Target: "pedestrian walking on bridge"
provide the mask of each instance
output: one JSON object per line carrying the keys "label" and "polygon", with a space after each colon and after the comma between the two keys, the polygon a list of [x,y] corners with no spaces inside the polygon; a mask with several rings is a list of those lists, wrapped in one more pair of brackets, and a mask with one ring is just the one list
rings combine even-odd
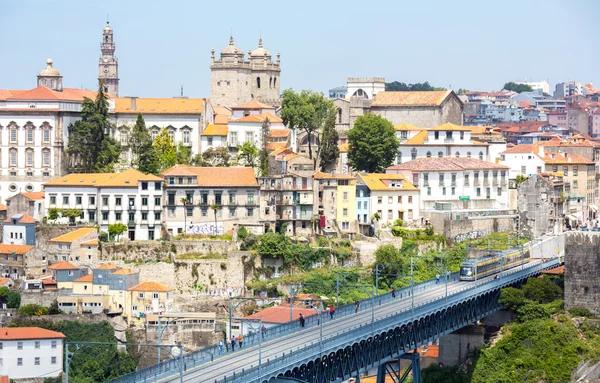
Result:
{"label": "pedestrian walking on bridge", "polygon": [[436,284],[439,284],[440,278],[440,274],[438,274],[440,273],[436,274]]}
{"label": "pedestrian walking on bridge", "polygon": [[355,303],[355,313],[357,313],[359,309],[359,300],[356,300]]}
{"label": "pedestrian walking on bridge", "polygon": [[329,308],[330,319],[333,319],[335,311],[334,307],[333,306],[332,304]]}
{"label": "pedestrian walking on bridge", "polygon": [[302,328],[306,327],[305,326],[305,319],[302,313],[300,313],[299,321]]}
{"label": "pedestrian walking on bridge", "polygon": [[231,340],[231,344],[232,352],[236,351],[235,350],[236,338],[235,336],[232,336]]}
{"label": "pedestrian walking on bridge", "polygon": [[239,348],[241,349],[243,345],[243,337],[241,333],[238,337]]}

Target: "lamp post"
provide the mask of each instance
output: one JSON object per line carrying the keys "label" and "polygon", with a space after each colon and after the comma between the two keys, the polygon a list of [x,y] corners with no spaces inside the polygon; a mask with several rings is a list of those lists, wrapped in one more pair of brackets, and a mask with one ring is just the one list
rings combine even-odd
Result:
{"label": "lamp post", "polygon": [[233,316],[233,311],[241,304],[247,301],[252,301],[256,302],[257,300],[266,301],[274,301],[278,302],[282,300],[278,298],[261,298],[261,299],[249,297],[234,297],[230,296],[229,299],[229,332],[228,337],[233,336],[232,331],[232,326]]}
{"label": "lamp post", "polygon": [[262,366],[262,336],[261,332],[262,326],[262,319],[234,318],[232,319],[239,320],[242,324],[242,333],[243,331],[243,322],[254,323],[258,322],[258,330],[251,326],[252,329],[257,331],[255,333],[258,339],[259,352],[258,357],[258,379],[260,383],[262,376],[261,370]]}

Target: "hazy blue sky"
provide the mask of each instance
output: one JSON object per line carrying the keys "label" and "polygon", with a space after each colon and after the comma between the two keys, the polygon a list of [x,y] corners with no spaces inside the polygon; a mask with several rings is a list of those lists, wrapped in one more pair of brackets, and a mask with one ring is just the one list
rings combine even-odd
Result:
{"label": "hazy blue sky", "polygon": [[498,90],[507,81],[549,78],[551,83],[572,79],[594,83],[600,87],[600,56],[598,48],[600,1],[584,0],[427,1],[326,1],[200,1],[64,0],[58,1],[0,0],[0,89],[28,89],[36,86],[36,76],[45,66],[45,60],[51,57],[62,75],[65,87],[96,88],[101,35],[108,14],[115,33],[116,53],[119,59],[120,96],[167,97],[179,95],[181,84],[186,95],[192,97],[209,97],[209,59],[212,46],[218,52],[226,46],[232,28],[236,46],[245,52],[256,47],[261,31],[265,47],[274,55],[280,50],[282,67],[281,88],[325,90],[344,84],[347,76],[385,76],[387,81],[419,82],[429,81],[432,85],[477,90]]}

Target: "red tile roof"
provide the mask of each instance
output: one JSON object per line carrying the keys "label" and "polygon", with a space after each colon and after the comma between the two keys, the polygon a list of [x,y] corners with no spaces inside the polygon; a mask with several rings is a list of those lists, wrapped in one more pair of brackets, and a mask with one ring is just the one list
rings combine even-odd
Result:
{"label": "red tile roof", "polygon": [[10,328],[0,328],[0,340],[4,341],[17,340],[42,339],[61,339],[66,337],[62,333],[48,330],[37,327],[12,327]]}
{"label": "red tile roof", "polygon": [[534,145],[532,144],[520,144],[509,148],[502,153],[533,153],[534,149]]}
{"label": "red tile roof", "polygon": [[542,274],[557,275],[563,275],[564,273],[565,267],[564,265],[555,268],[543,271],[542,270]]}
{"label": "red tile roof", "polygon": [[161,173],[162,177],[173,176],[186,176],[193,175],[197,176],[197,185],[204,187],[259,187],[252,168],[248,167],[192,167],[184,165],[176,165]]}
{"label": "red tile roof", "polygon": [[22,255],[26,253],[28,251],[34,248],[34,246],[23,245],[5,244],[0,244],[0,254],[3,254],[10,255],[13,253],[18,255]]}
{"label": "red tile roof", "polygon": [[[262,310],[244,318],[251,319],[260,319],[264,322],[269,323],[285,323],[289,322],[290,316],[290,306],[274,306]],[[292,319],[297,320],[301,313],[305,318],[318,313],[315,309],[302,309],[294,307],[292,309]]]}
{"label": "red tile roof", "polygon": [[232,109],[275,109],[275,107],[270,105],[265,104],[253,99],[253,100],[240,105],[234,106],[230,108]]}
{"label": "red tile roof", "polygon": [[72,282],[92,282],[93,280],[93,275],[91,274],[89,274],[82,277],[76,279]]}
{"label": "red tile roof", "polygon": [[438,106],[453,92],[448,90],[446,91],[385,91],[377,93],[373,102],[372,106]]}
{"label": "red tile roof", "polygon": [[43,86],[38,86],[38,87],[18,93],[6,98],[6,100],[47,100],[54,101],[52,100],[73,101],[83,101],[86,97],[90,99],[95,99],[97,94],[95,91],[71,88],[63,88],[62,92],[55,91]]}
{"label": "red tile roof", "polygon": [[486,161],[480,160],[475,158],[461,157],[457,158],[453,157],[444,157],[440,158],[436,157],[430,157],[428,158],[421,158],[403,163],[388,167],[388,170],[401,170],[424,171],[453,171],[485,169],[492,169],[505,170],[510,168],[507,166],[501,165]]}
{"label": "red tile roof", "polygon": [[20,194],[22,194],[26,197],[32,200],[44,200],[45,196],[44,197],[44,192],[24,192]]}
{"label": "red tile roof", "polygon": [[[13,218],[17,219],[19,223],[36,223],[37,221],[35,218],[30,215],[26,213],[20,213],[13,215],[13,217],[8,218],[3,222],[7,223],[11,223]],[[17,217],[21,215],[23,216],[19,217]]]}
{"label": "red tile roof", "polygon": [[75,266],[66,261],[60,261],[60,262],[52,264],[53,265],[48,266],[48,269],[53,270],[76,270],[79,268]]}
{"label": "red tile roof", "polygon": [[5,211],[7,210],[7,206],[5,204],[1,204],[0,202],[0,211]]}
{"label": "red tile roof", "polygon": [[129,291],[152,292],[168,292],[173,290],[173,289],[160,283],[151,281],[146,281],[148,282],[143,282],[127,290]]}

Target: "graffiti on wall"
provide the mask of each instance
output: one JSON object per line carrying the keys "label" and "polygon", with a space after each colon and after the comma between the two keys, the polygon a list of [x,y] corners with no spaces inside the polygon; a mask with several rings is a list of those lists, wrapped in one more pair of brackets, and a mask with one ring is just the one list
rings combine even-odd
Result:
{"label": "graffiti on wall", "polygon": [[473,231],[472,231],[456,235],[453,239],[455,243],[459,243],[466,240],[475,239],[482,237],[485,234],[481,231],[477,230]]}
{"label": "graffiti on wall", "polygon": [[215,288],[210,288],[204,289],[201,293],[206,296],[225,297],[230,297],[228,296],[237,297],[245,295],[245,287],[227,287]]}
{"label": "graffiti on wall", "polygon": [[215,230],[215,223],[191,223],[187,225],[186,234],[208,235],[215,235],[215,234],[219,235],[224,233],[222,223],[218,222],[216,228],[216,233]]}

